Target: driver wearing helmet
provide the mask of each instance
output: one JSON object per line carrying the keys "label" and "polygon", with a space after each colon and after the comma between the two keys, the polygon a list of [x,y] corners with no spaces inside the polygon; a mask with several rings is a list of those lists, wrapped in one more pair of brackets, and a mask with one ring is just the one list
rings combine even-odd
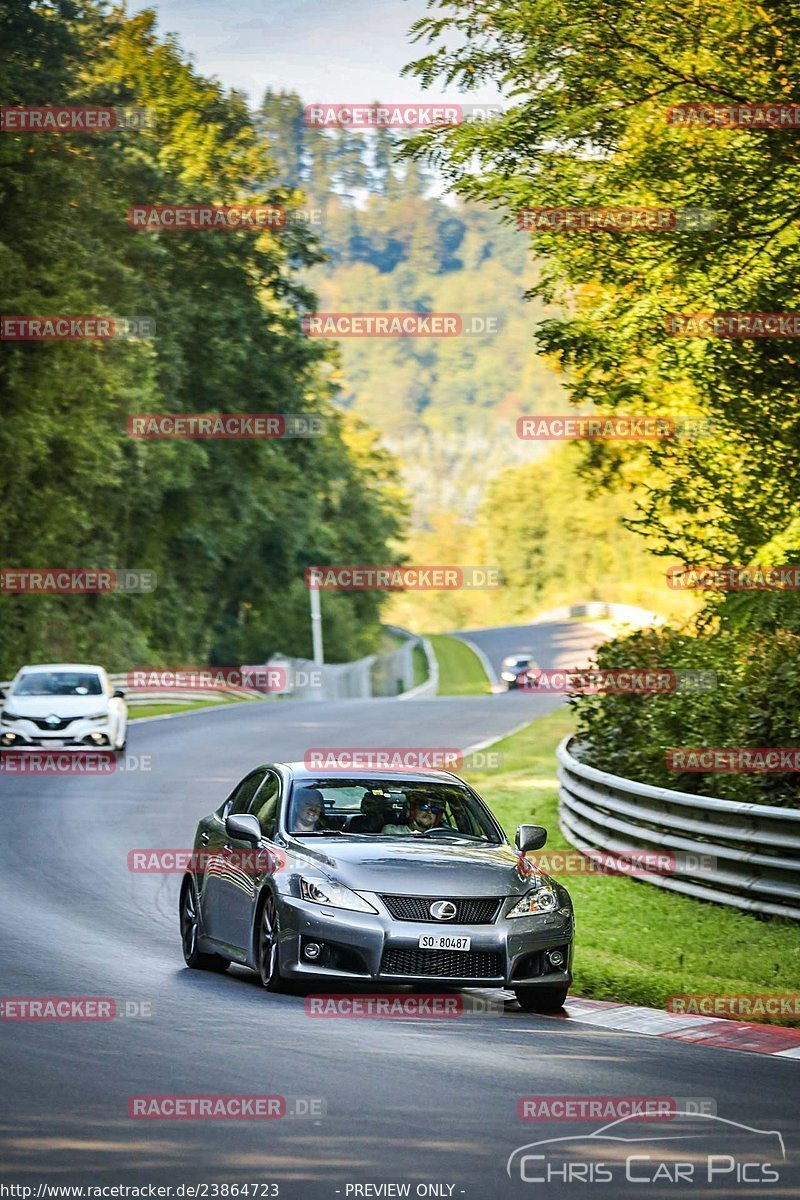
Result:
{"label": "driver wearing helmet", "polygon": [[405,824],[399,825],[385,825],[380,832],[384,835],[419,835],[440,825],[444,811],[444,804],[430,797],[422,796],[410,799],[408,803],[408,810]]}

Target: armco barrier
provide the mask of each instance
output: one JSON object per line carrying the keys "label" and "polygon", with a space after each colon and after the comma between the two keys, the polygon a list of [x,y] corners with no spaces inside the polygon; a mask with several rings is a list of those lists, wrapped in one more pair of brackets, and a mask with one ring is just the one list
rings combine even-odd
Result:
{"label": "armco barrier", "polygon": [[[566,839],[581,852],[601,851],[621,855],[633,848],[675,853],[680,868],[667,874],[636,875],[638,879],[679,893],[755,912],[800,920],[800,810],[726,801],[632,781],[583,764],[577,756],[580,746],[575,738],[565,738],[557,749],[559,786],[559,826]],[[700,858],[700,867],[682,863],[683,856]],[[702,855],[712,858],[714,866],[703,865]]]}
{"label": "armco barrier", "polygon": [[[417,698],[436,694],[438,668],[429,641],[398,627],[386,626],[389,631],[406,639],[396,650],[341,664],[326,664],[319,668],[310,660],[274,655],[264,667],[287,667],[290,677],[295,676],[308,682],[287,689],[279,694],[287,697],[329,700],[398,696]],[[246,699],[264,699],[264,691],[244,687],[228,686],[216,688],[154,688],[130,690],[127,699],[129,707],[162,702],[203,701],[210,705],[229,698]],[[427,683],[414,687],[413,653],[416,646],[421,646],[427,658],[429,677]],[[108,676],[112,685],[127,690],[127,675],[123,673]],[[11,682],[0,682],[0,690],[7,692]]]}

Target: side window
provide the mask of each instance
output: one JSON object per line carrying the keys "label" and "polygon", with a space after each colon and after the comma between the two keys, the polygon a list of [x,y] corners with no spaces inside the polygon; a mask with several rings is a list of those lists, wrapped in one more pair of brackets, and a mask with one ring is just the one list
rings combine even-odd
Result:
{"label": "side window", "polygon": [[280,782],[278,777],[269,771],[263,784],[251,803],[250,813],[258,818],[265,837],[271,840],[274,836],[277,820],[278,803],[280,794]]}
{"label": "side window", "polygon": [[222,813],[223,819],[229,815],[235,815],[247,813],[251,802],[263,780],[265,772],[262,768],[252,773],[241,782],[225,806]]}

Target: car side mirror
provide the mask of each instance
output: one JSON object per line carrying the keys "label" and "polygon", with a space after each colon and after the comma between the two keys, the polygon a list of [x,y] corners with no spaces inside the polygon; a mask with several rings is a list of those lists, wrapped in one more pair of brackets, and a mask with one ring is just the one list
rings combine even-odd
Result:
{"label": "car side mirror", "polygon": [[229,838],[247,841],[254,844],[258,843],[262,837],[262,833],[259,821],[253,814],[234,814],[228,816],[225,821],[226,834]]}
{"label": "car side mirror", "polygon": [[545,845],[547,838],[547,830],[541,826],[529,824],[523,824],[518,827],[515,837],[515,845],[522,852],[538,849]]}
{"label": "car side mirror", "polygon": [[114,689],[113,696],[115,698],[125,699],[126,693],[123,689]]}

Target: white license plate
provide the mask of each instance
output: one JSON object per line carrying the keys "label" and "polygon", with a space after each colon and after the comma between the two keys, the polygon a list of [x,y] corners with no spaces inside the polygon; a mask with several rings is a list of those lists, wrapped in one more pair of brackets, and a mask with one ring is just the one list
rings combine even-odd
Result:
{"label": "white license plate", "polygon": [[468,936],[461,936],[443,933],[421,935],[419,939],[419,949],[443,949],[461,951],[469,951],[472,939]]}

